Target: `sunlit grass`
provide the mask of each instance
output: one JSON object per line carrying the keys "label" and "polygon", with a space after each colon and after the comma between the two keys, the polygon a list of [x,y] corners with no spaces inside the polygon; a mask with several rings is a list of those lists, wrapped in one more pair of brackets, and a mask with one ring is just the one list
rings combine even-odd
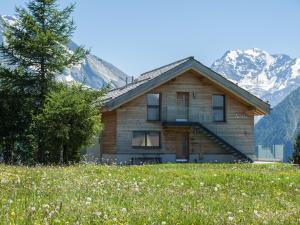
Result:
{"label": "sunlit grass", "polygon": [[300,167],[280,164],[268,165],[240,164],[162,164],[160,165],[138,166],[122,166],[79,165],[67,167],[41,167],[31,168],[0,165],[0,224],[159,224],[300,224]]}

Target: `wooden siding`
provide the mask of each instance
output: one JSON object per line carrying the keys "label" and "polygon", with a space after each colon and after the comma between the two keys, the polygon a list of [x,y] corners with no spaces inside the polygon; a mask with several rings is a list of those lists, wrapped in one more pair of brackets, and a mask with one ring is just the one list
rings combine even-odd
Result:
{"label": "wooden siding", "polygon": [[100,149],[101,155],[104,154],[115,154],[116,152],[116,145],[117,139],[116,141],[117,129],[117,124],[116,111],[112,111],[114,112],[104,112],[102,115],[102,121],[104,128],[102,132],[100,140],[101,140],[101,145]]}
{"label": "wooden siding", "polygon": [[[251,156],[254,155],[253,137],[254,115],[249,115],[250,106],[233,95],[205,78],[195,74],[196,72],[190,70],[147,93],[161,93],[162,99],[162,120],[168,120],[175,121],[174,110],[176,107],[176,92],[189,92],[189,120],[195,122],[200,122],[241,151]],[[146,93],[125,104],[115,110],[117,113],[105,120],[106,114],[103,114],[105,123],[113,123],[117,132],[116,137],[110,137],[108,142],[103,135],[104,144],[103,151],[108,153],[116,151],[120,153],[175,153],[174,143],[175,132],[186,129],[190,129],[190,153],[202,155],[205,154],[226,154],[225,150],[202,134],[194,134],[191,128],[185,128],[181,127],[175,128],[163,128],[160,121],[156,122],[147,121],[147,108]],[[146,130],[161,131],[161,149],[137,149],[131,147],[132,131],[136,130]],[[226,122],[212,122],[212,94],[222,94],[226,96]],[[112,135],[113,129],[109,128],[111,133],[105,137]],[[117,146],[112,146],[114,138]]]}

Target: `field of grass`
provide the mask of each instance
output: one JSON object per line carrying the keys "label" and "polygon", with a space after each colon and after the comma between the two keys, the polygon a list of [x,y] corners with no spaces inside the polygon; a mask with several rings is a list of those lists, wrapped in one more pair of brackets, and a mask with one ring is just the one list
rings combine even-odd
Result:
{"label": "field of grass", "polygon": [[295,166],[279,164],[267,165],[243,164],[160,164],[162,165],[130,166],[78,165],[67,167],[41,167],[31,168],[0,165],[0,224],[300,224],[300,168]]}

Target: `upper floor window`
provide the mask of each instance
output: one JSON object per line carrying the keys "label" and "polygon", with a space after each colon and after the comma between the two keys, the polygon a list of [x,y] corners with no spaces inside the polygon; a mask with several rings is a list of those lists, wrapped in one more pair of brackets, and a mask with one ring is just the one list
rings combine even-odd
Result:
{"label": "upper floor window", "polygon": [[159,121],[160,119],[160,112],[161,106],[160,108],[161,99],[161,95],[157,93],[156,94],[150,93],[152,94],[147,94],[147,120],[152,121]]}
{"label": "upper floor window", "polygon": [[225,122],[225,96],[223,95],[213,95],[212,101],[213,115],[213,121],[218,122]]}

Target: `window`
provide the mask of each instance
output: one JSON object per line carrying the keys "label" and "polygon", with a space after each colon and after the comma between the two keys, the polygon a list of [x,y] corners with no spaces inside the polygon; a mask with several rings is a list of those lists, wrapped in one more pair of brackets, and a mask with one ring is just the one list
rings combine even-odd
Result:
{"label": "window", "polygon": [[132,146],[135,147],[156,148],[154,147],[160,147],[160,132],[158,131],[133,131],[132,142]]}
{"label": "window", "polygon": [[225,122],[225,96],[223,95],[213,95],[212,101],[213,111],[213,121],[218,122]]}
{"label": "window", "polygon": [[161,99],[160,94],[147,94],[147,120],[152,121],[159,121],[160,119],[160,105]]}

